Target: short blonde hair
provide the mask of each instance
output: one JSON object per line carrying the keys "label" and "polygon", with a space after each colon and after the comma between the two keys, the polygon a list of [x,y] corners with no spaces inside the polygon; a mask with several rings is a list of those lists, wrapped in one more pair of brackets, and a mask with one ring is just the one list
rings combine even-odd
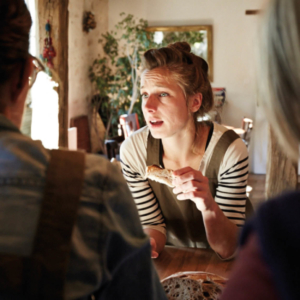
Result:
{"label": "short blonde hair", "polygon": [[297,162],[299,155],[300,129],[300,2],[296,0],[271,0],[266,10],[262,20],[261,34],[260,38],[258,58],[259,81],[259,95],[260,101],[264,107],[272,128],[277,136],[281,145],[284,146],[284,151],[293,159]]}

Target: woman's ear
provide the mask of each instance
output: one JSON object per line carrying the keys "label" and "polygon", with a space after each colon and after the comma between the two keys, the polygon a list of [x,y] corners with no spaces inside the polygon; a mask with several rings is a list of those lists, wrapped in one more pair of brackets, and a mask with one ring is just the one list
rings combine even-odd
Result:
{"label": "woman's ear", "polygon": [[33,69],[32,57],[30,56],[29,56],[24,63],[19,65],[15,70],[15,73],[11,81],[11,89],[10,87],[11,95],[11,100],[13,103],[24,99],[19,98],[24,98],[23,97],[25,93],[25,99],[29,88],[29,77],[32,73]]}
{"label": "woman's ear", "polygon": [[196,93],[198,94],[195,94],[191,96],[190,95],[189,104],[189,108],[191,112],[195,112],[199,110],[201,106],[203,97],[201,93]]}
{"label": "woman's ear", "polygon": [[31,75],[33,68],[32,59],[30,56],[26,61],[15,68],[15,71],[9,83],[9,91],[10,95],[9,100],[5,108],[4,115],[13,123],[19,128],[21,127],[23,113],[24,113],[25,102],[29,88],[29,76]]}

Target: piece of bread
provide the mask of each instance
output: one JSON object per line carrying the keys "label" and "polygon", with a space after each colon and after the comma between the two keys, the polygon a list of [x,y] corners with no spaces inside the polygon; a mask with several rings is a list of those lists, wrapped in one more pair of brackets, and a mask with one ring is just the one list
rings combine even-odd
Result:
{"label": "piece of bread", "polygon": [[201,285],[198,281],[191,279],[187,278],[173,277],[174,278],[169,278],[163,281],[162,283],[168,300],[202,300],[206,299],[203,296]]}
{"label": "piece of bread", "polygon": [[[168,300],[175,300],[173,299],[182,300],[192,300],[196,299],[211,300],[218,300],[222,292],[222,289],[225,285],[226,279],[217,275],[211,273],[201,272],[180,272],[172,275],[161,281],[165,290]],[[201,289],[201,295],[198,287],[195,291],[193,287],[200,285]],[[198,285],[195,284],[197,281]]]}
{"label": "piece of bread", "polygon": [[147,166],[146,171],[146,177],[150,179],[167,185],[171,187],[174,187],[174,185],[172,185],[172,181],[175,177],[173,175],[173,170],[168,169],[164,169],[156,165],[150,165],[152,166]]}

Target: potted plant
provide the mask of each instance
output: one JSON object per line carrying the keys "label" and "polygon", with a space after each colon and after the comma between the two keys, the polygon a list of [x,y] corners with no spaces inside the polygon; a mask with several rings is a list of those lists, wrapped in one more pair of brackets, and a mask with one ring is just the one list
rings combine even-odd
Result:
{"label": "potted plant", "polygon": [[[141,109],[141,103],[139,97],[139,91],[140,77],[139,70],[141,59],[141,54],[155,44],[152,41],[152,35],[146,31],[148,24],[146,20],[142,19],[136,20],[132,14],[126,16],[115,26],[116,30],[103,34],[99,42],[103,45],[104,54],[101,58],[95,59],[92,65],[89,69],[89,74],[90,80],[94,83],[97,93],[92,102],[92,105],[96,106],[107,130],[106,135],[111,136],[117,135],[117,127],[119,116],[123,114],[137,113],[139,119],[139,123],[143,126],[144,122]],[[121,16],[126,15],[122,12]]]}

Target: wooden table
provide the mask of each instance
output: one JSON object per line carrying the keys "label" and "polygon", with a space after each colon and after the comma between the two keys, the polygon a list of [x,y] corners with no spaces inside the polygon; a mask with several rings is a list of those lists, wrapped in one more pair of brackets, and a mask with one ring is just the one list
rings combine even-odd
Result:
{"label": "wooden table", "polygon": [[219,259],[215,252],[209,249],[180,248],[170,247],[172,246],[166,246],[165,248],[158,258],[153,260],[157,271],[159,276],[161,280],[174,273],[186,271],[200,271],[213,273],[223,277],[228,278],[229,273],[233,263],[233,260],[229,261],[223,261]]}

